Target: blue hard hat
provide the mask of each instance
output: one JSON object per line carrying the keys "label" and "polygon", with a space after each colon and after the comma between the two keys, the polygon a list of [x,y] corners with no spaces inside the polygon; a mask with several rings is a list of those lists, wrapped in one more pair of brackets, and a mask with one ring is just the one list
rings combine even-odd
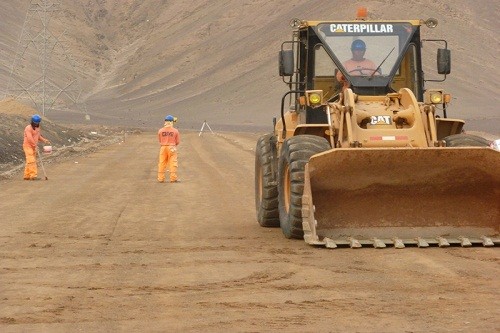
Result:
{"label": "blue hard hat", "polygon": [[165,121],[174,121],[174,117],[172,115],[168,115],[165,117]]}
{"label": "blue hard hat", "polygon": [[353,41],[351,46],[351,50],[366,50],[366,45],[364,41],[359,39],[357,39]]}
{"label": "blue hard hat", "polygon": [[41,122],[41,120],[42,120],[40,115],[36,114],[32,116],[31,120],[32,122],[37,124]]}

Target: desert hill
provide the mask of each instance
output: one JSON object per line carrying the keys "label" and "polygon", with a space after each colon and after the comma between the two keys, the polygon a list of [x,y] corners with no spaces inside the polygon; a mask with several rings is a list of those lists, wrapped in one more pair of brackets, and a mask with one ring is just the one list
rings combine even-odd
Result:
{"label": "desert hill", "polygon": [[[435,17],[440,21],[436,29],[423,29],[424,38],[445,38],[452,53],[452,72],[444,83],[438,84],[452,94],[453,99],[449,109],[449,117],[466,119],[466,129],[484,131],[499,135],[498,88],[496,79],[500,71],[497,66],[499,7],[499,1],[489,0],[472,2],[463,0],[454,1],[434,0],[345,2],[321,0],[306,1],[294,0],[246,0],[212,1],[118,0],[78,1],[60,0],[60,12],[54,13],[49,26],[56,36],[64,36],[64,44],[73,61],[73,68],[61,62],[51,75],[63,77],[73,70],[79,79],[84,106],[66,108],[61,106],[51,112],[50,117],[61,122],[84,122],[84,114],[89,113],[92,122],[110,125],[152,127],[158,127],[165,114],[172,113],[179,117],[179,127],[199,129],[205,119],[213,128],[240,130],[269,130],[272,126],[272,117],[278,115],[282,94],[288,89],[277,74],[277,55],[281,43],[291,37],[290,20],[295,17],[312,20],[354,18],[358,5],[367,6],[370,17],[377,19],[424,19]],[[30,2],[26,0],[12,0],[0,2],[1,29],[0,44],[0,91],[8,91],[10,76]],[[424,70],[435,69],[435,59],[429,59]],[[428,83],[429,89],[438,83]],[[21,81],[14,72],[13,78]]]}

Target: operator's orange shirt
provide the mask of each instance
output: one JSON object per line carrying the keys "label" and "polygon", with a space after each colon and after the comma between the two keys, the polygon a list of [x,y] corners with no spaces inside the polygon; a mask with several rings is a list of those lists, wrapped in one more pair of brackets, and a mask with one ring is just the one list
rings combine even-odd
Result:
{"label": "operator's orange shirt", "polygon": [[34,128],[30,124],[25,127],[24,131],[24,135],[23,146],[27,146],[30,147],[35,148],[40,138],[44,141],[46,140],[43,137],[40,132],[40,127]]}
{"label": "operator's orange shirt", "polygon": [[175,146],[179,144],[180,142],[180,137],[179,132],[176,128],[172,127],[162,127],[158,132],[158,137],[160,145],[164,146],[167,145],[171,145]]}
{"label": "operator's orange shirt", "polygon": [[[368,75],[372,75],[374,71],[377,67],[374,62],[365,58],[364,59],[360,61],[356,61],[352,59],[347,60],[343,65],[349,74],[350,75],[355,76]],[[379,73],[375,73],[376,76]]]}

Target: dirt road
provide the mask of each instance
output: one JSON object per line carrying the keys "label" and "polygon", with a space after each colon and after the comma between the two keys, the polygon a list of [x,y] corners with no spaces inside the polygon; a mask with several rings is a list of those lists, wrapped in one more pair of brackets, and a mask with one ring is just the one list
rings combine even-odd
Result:
{"label": "dirt road", "polygon": [[89,155],[46,166],[49,181],[26,182],[19,177],[0,182],[0,332],[308,332],[491,332],[500,330],[500,272],[498,248],[416,248],[375,250],[370,248],[331,250],[311,247],[301,241],[286,240],[279,229],[260,228],[256,221],[254,209],[254,147],[257,134],[199,134],[183,133],[180,155],[179,175],[182,183],[156,183],[156,165],[158,149],[154,133],[128,136],[123,143],[112,145]]}

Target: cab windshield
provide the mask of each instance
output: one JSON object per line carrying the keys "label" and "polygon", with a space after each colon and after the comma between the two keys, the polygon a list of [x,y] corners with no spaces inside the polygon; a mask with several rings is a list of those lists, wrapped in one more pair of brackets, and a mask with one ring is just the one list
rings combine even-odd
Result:
{"label": "cab windshield", "polygon": [[409,22],[379,22],[375,23],[363,22],[329,22],[319,24],[315,27],[317,34],[322,40],[323,46],[343,74],[356,86],[387,86],[397,71],[402,57],[416,28]]}

